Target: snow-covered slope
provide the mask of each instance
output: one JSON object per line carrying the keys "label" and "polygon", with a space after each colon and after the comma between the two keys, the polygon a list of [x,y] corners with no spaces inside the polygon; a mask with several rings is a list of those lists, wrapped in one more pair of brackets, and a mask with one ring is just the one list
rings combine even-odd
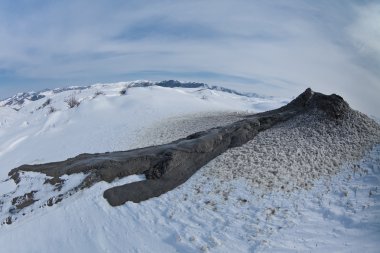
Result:
{"label": "snow-covered slope", "polygon": [[[368,153],[373,144],[380,143],[379,126],[355,111],[347,124],[335,127],[326,123],[313,124],[318,116],[301,116],[291,123],[285,123],[263,133],[242,147],[230,150],[205,166],[183,185],[159,197],[138,204],[128,203],[119,207],[111,207],[102,196],[103,191],[111,186],[144,179],[140,174],[109,183],[101,182],[88,189],[76,193],[51,206],[44,206],[47,200],[62,194],[72,195],[71,189],[81,182],[83,174],[61,177],[65,182],[63,189],[46,183],[47,176],[36,173],[24,173],[18,185],[7,179],[7,172],[23,163],[31,164],[62,160],[79,154],[123,150],[165,143],[208,128],[238,120],[241,115],[276,108],[284,104],[284,100],[236,92],[194,83],[167,82],[158,86],[146,81],[105,84],[20,95],[3,101],[0,108],[0,205],[0,219],[5,222],[0,226],[0,241],[3,252],[258,252],[329,251],[352,252],[362,248],[366,252],[376,252],[380,245],[377,239],[380,233],[379,214],[380,151],[378,146]],[[36,191],[33,201],[20,212],[14,212],[14,206],[23,203],[19,197],[28,198],[27,194]],[[80,105],[69,109],[66,101],[74,97]],[[353,166],[344,162],[357,159],[367,153],[366,158]],[[302,155],[303,159],[287,159],[288,155]],[[280,187],[286,180],[292,187]],[[313,158],[313,166],[307,166]],[[267,187],[274,184],[279,187]]]}
{"label": "snow-covered slope", "polygon": [[[155,123],[171,117],[197,113],[222,112],[226,113],[237,112],[243,113],[260,111],[264,109],[277,107],[285,102],[258,97],[247,97],[216,90],[201,88],[168,88],[157,86],[138,87],[142,82],[132,82],[102,85],[95,85],[83,88],[74,88],[56,91],[45,91],[37,95],[43,98],[34,101],[24,98],[22,103],[17,102],[17,97],[12,100],[5,100],[0,108],[0,154],[1,164],[0,177],[4,178],[11,168],[23,164],[34,164],[65,159],[84,152],[90,153],[125,150],[142,146],[136,142],[136,137],[141,135],[143,130]],[[77,107],[69,108],[66,101],[74,97],[81,104]],[[126,89],[125,96],[119,93]]]}
{"label": "snow-covered slope", "polygon": [[17,110],[25,103],[32,101],[36,101],[50,96],[46,94],[52,93],[55,94],[71,91],[76,92],[80,92],[83,90],[92,90],[95,88],[106,89],[111,86],[121,86],[124,91],[129,88],[144,87],[149,87],[156,86],[168,88],[183,88],[203,90],[213,90],[220,91],[246,97],[252,97],[265,98],[265,96],[261,96],[255,93],[240,92],[232,89],[226,88],[219,86],[210,86],[204,83],[190,82],[185,82],[174,80],[169,80],[157,82],[144,80],[136,80],[138,81],[125,82],[121,82],[113,84],[97,84],[89,86],[74,86],[63,88],[58,88],[51,90],[47,89],[37,92],[28,92],[20,93],[6,99],[0,101],[0,106],[9,106]]}

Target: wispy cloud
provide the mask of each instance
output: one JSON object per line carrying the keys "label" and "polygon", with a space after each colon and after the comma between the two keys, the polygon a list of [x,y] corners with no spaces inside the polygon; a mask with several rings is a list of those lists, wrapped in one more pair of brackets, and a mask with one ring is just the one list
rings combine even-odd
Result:
{"label": "wispy cloud", "polygon": [[380,4],[370,1],[251,1],[236,0],[184,1],[115,1],[10,1],[1,1],[0,9],[0,96],[4,97],[15,91],[35,89],[53,86],[134,79],[158,79],[176,78],[220,84],[268,94],[290,96],[298,93],[308,86],[327,93],[336,92],[342,94],[356,108],[377,115],[376,108],[380,107],[376,94],[380,94],[380,75],[378,71],[380,58],[379,30]]}

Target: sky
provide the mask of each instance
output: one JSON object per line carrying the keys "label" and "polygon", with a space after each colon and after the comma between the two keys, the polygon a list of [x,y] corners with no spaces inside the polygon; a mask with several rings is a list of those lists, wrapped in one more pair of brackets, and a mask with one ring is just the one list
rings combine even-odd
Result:
{"label": "sky", "polygon": [[318,0],[269,1],[241,0],[195,0],[189,1],[175,0],[149,1],[145,0],[65,1],[1,0],[0,5],[0,99],[25,91],[34,91],[51,88],[109,82],[127,81],[140,79],[157,81],[171,79],[203,82],[268,95],[294,97],[308,87],[327,94],[336,93],[344,97],[353,108],[380,117],[380,1]]}

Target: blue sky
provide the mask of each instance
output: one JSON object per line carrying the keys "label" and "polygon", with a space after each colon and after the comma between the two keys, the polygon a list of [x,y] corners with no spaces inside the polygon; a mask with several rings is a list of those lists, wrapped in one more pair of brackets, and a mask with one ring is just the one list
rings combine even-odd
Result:
{"label": "blue sky", "polygon": [[294,96],[308,87],[326,93],[338,93],[345,97],[353,107],[371,114],[378,115],[380,87],[380,1],[296,1],[213,0],[205,1],[143,1],[95,1],[10,1],[2,0],[0,6],[0,99],[18,92],[74,85],[86,85],[99,82],[110,82],[143,79],[153,80],[174,79],[203,82],[271,95],[284,96]]}

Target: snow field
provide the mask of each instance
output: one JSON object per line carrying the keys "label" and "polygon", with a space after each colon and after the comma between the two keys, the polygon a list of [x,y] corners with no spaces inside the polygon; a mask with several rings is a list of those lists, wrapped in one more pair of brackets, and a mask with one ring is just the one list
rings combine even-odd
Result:
{"label": "snow field", "polygon": [[[70,91],[49,95],[57,112],[49,113],[48,108],[38,109],[44,101],[37,101],[26,104],[17,111],[1,106],[0,143],[8,143],[0,146],[0,168],[1,218],[9,216],[10,201],[15,197],[37,189],[37,201],[25,209],[26,215],[16,214],[17,219],[10,225],[3,224],[0,228],[0,242],[4,252],[250,252],[377,252],[380,247],[378,239],[380,232],[380,145],[380,135],[379,126],[360,113],[353,111],[346,122],[336,126],[319,114],[303,115],[259,134],[255,139],[240,147],[229,150],[202,168],[183,185],[161,196],[138,204],[130,203],[117,207],[111,207],[102,196],[104,190],[112,186],[145,179],[136,175],[108,183],[100,182],[88,189],[80,191],[50,207],[38,207],[47,199],[58,194],[50,184],[44,184],[46,177],[37,173],[25,173],[19,186],[5,178],[9,170],[24,163],[38,163],[65,159],[79,153],[123,150],[168,142],[214,126],[228,124],[251,112],[270,109],[279,105],[279,101],[243,97],[218,91],[190,89],[151,87],[129,89],[126,96],[119,93],[127,84],[99,85],[80,91]],[[63,177],[66,187],[61,189],[62,194],[77,186],[84,174]],[[74,93],[81,103],[79,107],[68,109],[64,101]],[[93,96],[100,89],[105,95]]]}

